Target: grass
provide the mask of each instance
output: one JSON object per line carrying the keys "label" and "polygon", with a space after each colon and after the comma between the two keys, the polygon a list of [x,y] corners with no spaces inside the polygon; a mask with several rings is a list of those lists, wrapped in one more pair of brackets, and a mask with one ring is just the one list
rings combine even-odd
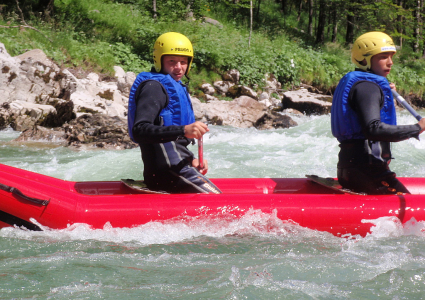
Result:
{"label": "grass", "polygon": [[[265,74],[272,73],[282,84],[283,88],[289,88],[302,82],[313,85],[322,90],[331,92],[345,73],[354,69],[350,59],[350,52],[348,48],[337,43],[328,43],[319,47],[313,47],[310,39],[295,26],[305,26],[304,22],[297,23],[294,13],[282,18],[278,11],[278,2],[270,0],[265,0],[249,44],[249,35],[247,19],[244,15],[217,5],[205,12],[208,16],[219,20],[222,26],[217,26],[197,20],[193,21],[182,21],[178,10],[156,21],[151,18],[149,8],[150,1],[129,1],[125,4],[118,1],[96,0],[57,0],[55,4],[55,18],[47,22],[38,17],[34,14],[27,22],[42,32],[29,29],[0,28],[0,40],[12,56],[18,55],[35,48],[41,49],[61,67],[83,69],[89,72],[95,72],[113,76],[113,65],[120,65],[124,70],[137,73],[150,70],[153,43],[160,34],[169,31],[181,32],[189,37],[195,49],[195,56],[190,75],[190,88],[193,94],[199,93],[199,86],[205,82],[211,83],[221,78],[221,74],[230,69],[239,69],[241,76],[241,83],[259,88],[263,87]],[[395,82],[399,91],[412,92],[422,96],[424,92],[425,80],[425,61],[407,49],[401,49],[395,59],[395,64],[388,80]],[[18,25],[20,20],[15,12],[0,15],[0,25]]]}

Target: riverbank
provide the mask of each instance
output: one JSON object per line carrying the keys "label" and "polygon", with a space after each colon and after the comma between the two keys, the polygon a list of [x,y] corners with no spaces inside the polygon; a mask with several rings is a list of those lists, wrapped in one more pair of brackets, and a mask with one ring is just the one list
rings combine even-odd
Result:
{"label": "riverbank", "polygon": [[[78,78],[72,69],[62,69],[37,48],[15,57],[10,56],[3,44],[0,44],[0,91],[4,96],[0,101],[0,129],[10,127],[23,133],[17,140],[21,142],[39,140],[51,141],[76,148],[99,148],[126,149],[138,146],[128,139],[126,122],[129,90],[137,74],[125,71],[119,66],[115,66],[115,77],[104,77],[100,74],[92,73],[87,74],[82,78]],[[200,99],[192,96],[192,101],[196,119],[209,124],[247,128],[254,127],[258,129],[287,128],[298,125],[290,115],[303,113],[307,115],[329,113],[332,97],[317,93],[312,93],[304,86],[292,91],[285,91],[273,76],[266,77],[266,86],[260,91],[239,83],[239,72],[234,69],[223,74],[223,80],[201,86],[204,92]]]}

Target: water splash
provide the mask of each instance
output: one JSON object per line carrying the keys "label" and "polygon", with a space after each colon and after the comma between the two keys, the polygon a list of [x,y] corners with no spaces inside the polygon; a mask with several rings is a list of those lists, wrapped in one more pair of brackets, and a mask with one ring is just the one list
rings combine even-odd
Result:
{"label": "water splash", "polygon": [[370,223],[374,225],[370,228],[371,232],[370,237],[377,238],[399,237],[403,236],[414,235],[416,236],[425,237],[425,221],[418,221],[413,217],[408,221],[403,224],[398,217],[393,216],[391,217],[383,217],[373,220],[362,220],[362,223]]}

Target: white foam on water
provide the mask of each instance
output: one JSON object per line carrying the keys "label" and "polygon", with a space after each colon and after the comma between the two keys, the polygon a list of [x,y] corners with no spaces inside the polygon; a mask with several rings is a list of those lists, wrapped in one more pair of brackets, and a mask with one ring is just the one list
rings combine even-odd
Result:
{"label": "white foam on water", "polygon": [[40,227],[43,231],[30,231],[12,227],[7,227],[0,230],[0,236],[27,239],[40,239],[53,241],[86,240],[108,241],[118,243],[125,243],[129,242],[141,245],[166,244],[202,237],[220,238],[231,235],[250,235],[279,238],[284,237],[308,237],[338,239],[349,242],[353,241],[388,238],[414,235],[420,237],[425,237],[425,221],[418,222],[413,218],[403,225],[397,217],[384,217],[373,220],[362,219],[362,223],[371,223],[370,234],[363,238],[357,235],[346,235],[341,238],[333,236],[326,232],[321,232],[302,227],[291,221],[284,221],[277,218],[277,210],[270,214],[257,210],[251,209],[239,219],[230,214],[225,214],[196,217],[184,217],[158,222],[151,222],[132,228],[114,228],[110,223],[106,223],[102,229],[94,229],[88,224],[73,224],[64,229],[57,230],[45,227],[34,219],[30,220]]}
{"label": "white foam on water", "polygon": [[[207,175],[212,178],[225,177],[302,177],[306,174],[315,174],[324,177],[336,177],[336,166],[339,149],[338,143],[331,133],[330,128],[330,115],[321,116],[295,116],[298,126],[286,129],[258,130],[254,128],[244,129],[221,126],[210,126],[210,132],[204,136],[204,158],[209,161],[209,171]],[[143,166],[139,149],[116,151],[74,151],[61,147],[50,149],[37,149],[13,146],[15,150],[11,151],[11,145],[2,143],[20,134],[9,129],[0,132],[0,151],[10,151],[0,157],[0,162],[32,171],[63,179],[80,181],[87,180],[117,180],[123,178],[142,179]],[[391,164],[391,169],[396,172],[398,176],[422,176],[425,172],[425,156],[425,139],[418,140],[410,139],[409,140],[393,144],[393,154],[395,158]],[[403,111],[398,114],[399,124],[413,124],[417,121],[407,113]],[[197,145],[192,145],[190,149],[197,157]]]}
{"label": "white foam on water", "polygon": [[[281,129],[261,131],[253,128],[247,129],[239,129],[224,127],[212,126],[210,132],[204,137],[204,156],[209,162],[210,169],[209,176],[214,177],[304,177],[305,174],[318,173],[313,170],[320,170],[319,175],[327,177],[336,176],[336,168],[337,156],[339,149],[337,141],[330,135],[330,116],[322,116],[306,117],[300,117],[301,122],[299,126],[286,129]],[[196,153],[197,149],[193,146],[192,151]]]}
{"label": "white foam on water", "polygon": [[[179,285],[178,296],[186,290],[193,291],[198,299],[205,290],[212,296],[217,289],[228,290],[228,295],[238,299],[256,290],[271,299],[284,293],[289,299],[312,298],[349,298],[354,295],[357,300],[361,298],[363,287],[374,281],[385,287],[389,273],[397,281],[396,275],[406,268],[409,275],[409,266],[421,259],[412,256],[409,242],[402,239],[413,234],[420,236],[423,224],[411,220],[404,225],[393,218],[383,218],[363,221],[372,224],[372,233],[365,237],[353,236],[346,238],[335,237],[329,233],[312,230],[278,219],[275,213],[267,214],[257,210],[251,210],[239,219],[230,215],[180,219],[149,223],[133,228],[114,228],[107,223],[102,229],[94,229],[86,224],[74,224],[65,229],[57,230],[46,228],[40,232],[32,232],[14,228],[4,228],[0,230],[0,238],[13,240],[17,244],[27,241],[24,248],[34,248],[37,254],[15,261],[7,260],[8,269],[36,264],[40,266],[48,265],[54,270],[62,269],[65,264],[82,269],[74,272],[72,280],[64,280],[53,286],[47,294],[51,296],[102,295],[119,292],[121,288],[110,284],[109,276],[154,276],[151,282],[164,280],[172,283],[157,285],[141,283],[135,278],[124,289],[155,291],[164,289],[171,290]],[[210,280],[198,286],[192,287],[193,280],[181,276],[199,276],[210,275]],[[93,279],[83,274],[92,270],[98,275]],[[406,286],[403,280],[399,285]],[[419,285],[421,280],[414,279]],[[43,249],[39,255],[37,249]],[[360,286],[352,286],[354,282]]]}
{"label": "white foam on water", "polygon": [[378,238],[399,237],[404,236],[413,235],[421,237],[425,237],[425,221],[418,221],[413,217],[409,220],[403,224],[400,219],[394,216],[390,217],[383,217],[373,220],[362,220],[362,223],[370,223],[374,225],[370,228],[371,233],[367,236],[373,238]]}
{"label": "white foam on water", "polygon": [[0,130],[0,141],[9,141],[16,138],[20,135],[20,133],[19,131],[15,131],[10,127],[7,128],[2,130]]}
{"label": "white foam on water", "polygon": [[43,231],[29,231],[21,228],[11,227],[2,228],[0,231],[0,237],[7,237],[25,239],[38,239],[54,241],[85,240],[89,240],[106,241],[118,243],[123,243],[130,242],[142,245],[165,244],[179,242],[204,236],[205,237],[219,238],[231,235],[246,235],[267,236],[278,237],[299,235],[312,236],[331,235],[301,227],[290,221],[283,221],[277,218],[277,210],[270,214],[264,213],[260,210],[250,209],[246,214],[239,218],[237,218],[230,213],[197,217],[185,217],[158,222],[151,222],[132,228],[114,228],[110,223],[106,223],[102,229],[93,229],[89,224],[73,224],[64,229],[51,229],[40,224],[36,220],[31,219],[32,222],[40,227]]}
{"label": "white foam on water", "polygon": [[[396,218],[382,218],[367,221],[372,227],[371,233],[365,237],[350,235],[344,238],[305,228],[257,210],[250,210],[239,219],[230,215],[175,219],[162,222],[152,222],[133,228],[115,228],[107,224],[101,229],[94,229],[86,224],[74,224],[65,229],[57,230],[43,227],[44,231],[33,232],[11,227],[0,229],[3,259],[1,278],[3,286],[2,295],[7,298],[51,297],[60,299],[79,298],[148,298],[153,295],[159,295],[163,298],[204,299],[279,299],[284,295],[285,299],[359,299],[366,298],[419,299],[424,289],[424,222],[412,219],[403,224]],[[330,133],[330,120],[329,116],[295,117],[299,125],[293,128],[261,131],[254,129],[240,129],[212,125],[204,140],[204,156],[210,163],[209,177],[302,177],[306,174],[335,177],[339,146]],[[73,151],[62,147],[47,149],[12,145],[8,141],[20,135],[12,130],[0,133],[0,162],[60,178],[71,180],[114,180],[122,178],[141,178],[142,167],[139,149],[119,151]],[[390,167],[400,176],[423,176],[425,172],[425,137],[419,141],[413,139],[393,144],[394,159]],[[406,113],[401,112],[398,123],[415,124],[415,120]],[[196,155],[196,145],[191,148]]]}

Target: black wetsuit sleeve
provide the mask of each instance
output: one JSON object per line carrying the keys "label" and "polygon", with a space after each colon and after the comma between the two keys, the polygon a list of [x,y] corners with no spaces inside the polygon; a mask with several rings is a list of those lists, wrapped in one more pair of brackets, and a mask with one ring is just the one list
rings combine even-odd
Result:
{"label": "black wetsuit sleeve", "polygon": [[173,141],[180,137],[184,137],[184,126],[162,126],[159,114],[168,104],[168,96],[166,91],[162,84],[154,80],[148,80],[141,83],[136,94],[136,113],[134,125],[132,129],[134,140],[139,143],[163,143]]}
{"label": "black wetsuit sleeve", "polygon": [[382,90],[376,83],[368,81],[360,81],[355,84],[350,91],[349,100],[349,104],[357,114],[361,125],[363,133],[367,139],[375,141],[396,142],[404,140],[413,137],[417,138],[421,130],[419,124],[409,125],[391,125],[381,122],[380,117],[380,111],[384,102],[384,96]]}

